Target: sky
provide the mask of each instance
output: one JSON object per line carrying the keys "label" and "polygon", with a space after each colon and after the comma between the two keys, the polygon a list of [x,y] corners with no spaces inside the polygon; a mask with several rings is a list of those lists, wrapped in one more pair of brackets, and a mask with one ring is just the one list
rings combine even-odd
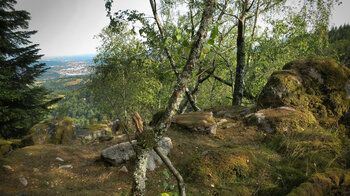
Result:
{"label": "sky", "polygon": [[[31,19],[29,23],[29,29],[39,31],[30,39],[34,43],[38,43],[41,49],[40,53],[46,56],[68,56],[86,54],[95,54],[97,45],[99,47],[99,40],[93,37],[101,32],[102,28],[108,25],[109,20],[106,16],[104,4],[104,0],[17,0],[16,9],[22,9],[28,11],[31,15]],[[144,13],[151,14],[151,11],[148,0],[114,0],[114,8],[119,10],[132,9],[136,9]],[[343,0],[342,5],[335,7],[331,21],[331,25],[338,26],[345,23],[350,24],[350,0]]]}

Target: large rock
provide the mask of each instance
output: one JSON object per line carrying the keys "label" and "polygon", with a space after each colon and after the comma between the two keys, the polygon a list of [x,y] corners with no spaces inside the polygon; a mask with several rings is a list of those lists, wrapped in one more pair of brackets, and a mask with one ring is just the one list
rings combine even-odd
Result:
{"label": "large rock", "polygon": [[25,139],[28,141],[32,141],[31,142],[36,145],[39,144],[46,144],[50,143],[55,144],[69,144],[73,142],[74,138],[74,132],[75,126],[73,120],[73,119],[66,117],[63,118],[51,119],[37,124],[31,128],[30,133]]}
{"label": "large rock", "polygon": [[187,113],[179,115],[177,115],[173,118],[172,123],[181,127],[191,130],[195,132],[207,134],[216,134],[217,125],[213,117],[213,113],[211,112],[190,112],[192,113]]}
{"label": "large rock", "polygon": [[304,112],[298,111],[292,108],[286,107],[281,107],[273,109],[268,109],[257,111],[259,112],[249,114],[244,117],[244,123],[249,126],[256,125],[261,129],[267,133],[276,133],[274,132],[280,133],[297,131],[301,132],[306,129],[315,128],[319,128],[318,123],[312,113],[308,112]]}
{"label": "large rock", "polygon": [[309,58],[302,60],[294,61],[287,64],[283,67],[283,70],[274,72],[271,76],[258,98],[258,104],[259,109],[275,108],[282,106],[288,106],[303,111],[310,111],[323,126],[330,127],[340,119],[349,109],[350,101],[349,97],[350,93],[349,80],[350,82],[350,70],[344,66],[337,65],[334,60],[330,59]]}
{"label": "large rock", "polygon": [[111,129],[108,124],[92,124],[94,125],[89,125],[82,129],[79,129],[75,130],[74,134],[78,141],[79,141],[83,143],[88,143],[96,140],[100,140],[102,138],[112,138],[112,133]]}
{"label": "large rock", "polygon": [[[134,158],[135,158],[135,152],[132,145],[128,142],[124,142],[110,147],[103,150],[101,155],[104,160],[113,165],[118,166]],[[152,150],[150,153],[148,158],[147,169],[152,170],[153,170],[163,163],[162,162],[162,161],[158,155]],[[164,137],[158,144],[165,155],[167,155],[173,147],[171,140],[169,137]],[[132,144],[135,145],[137,141],[133,139]]]}

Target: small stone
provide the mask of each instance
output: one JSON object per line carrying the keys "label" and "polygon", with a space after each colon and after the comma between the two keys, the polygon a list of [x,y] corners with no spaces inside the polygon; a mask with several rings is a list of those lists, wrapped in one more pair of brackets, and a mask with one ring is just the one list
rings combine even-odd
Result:
{"label": "small stone", "polygon": [[118,138],[122,138],[122,137],[126,136],[126,134],[123,134],[115,136]]}
{"label": "small stone", "polygon": [[4,168],[11,171],[15,171],[14,170],[11,166],[7,165],[3,165]]}
{"label": "small stone", "polygon": [[33,172],[39,172],[39,169],[37,168],[33,168]]}
{"label": "small stone", "polygon": [[282,110],[293,111],[297,111],[294,109],[289,107],[283,106],[282,107],[278,107],[277,109]]}
{"label": "small stone", "polygon": [[217,124],[219,126],[227,122],[227,120],[225,119],[220,119],[219,123],[218,121]]}
{"label": "small stone", "polygon": [[63,162],[65,161],[61,158],[59,157],[58,157],[56,157],[56,160]]}
{"label": "small stone", "polygon": [[237,127],[237,123],[231,123],[227,124],[224,128],[224,129],[228,129],[233,127]]}
{"label": "small stone", "polygon": [[19,178],[20,183],[24,185],[25,186],[29,185],[28,184],[28,180],[27,182],[26,178],[22,177],[23,178]]}
{"label": "small stone", "polygon": [[123,166],[119,171],[123,172],[128,173],[128,170],[126,166]]}
{"label": "small stone", "polygon": [[59,165],[59,169],[72,168],[73,168],[73,166],[69,164],[70,165]]}
{"label": "small stone", "polygon": [[207,155],[209,152],[210,151],[205,150],[207,151],[204,151],[200,154],[203,156]]}

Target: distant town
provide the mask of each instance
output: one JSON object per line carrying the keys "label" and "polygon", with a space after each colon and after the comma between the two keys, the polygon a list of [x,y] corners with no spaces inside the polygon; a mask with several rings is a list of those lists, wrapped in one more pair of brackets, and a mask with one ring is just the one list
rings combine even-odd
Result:
{"label": "distant town", "polygon": [[51,57],[44,57],[41,62],[42,63],[46,63],[47,68],[49,68],[40,78],[39,80],[44,80],[64,77],[69,76],[87,75],[91,73],[92,70],[91,67],[93,64],[93,57],[96,55],[80,55],[78,56],[73,56]]}

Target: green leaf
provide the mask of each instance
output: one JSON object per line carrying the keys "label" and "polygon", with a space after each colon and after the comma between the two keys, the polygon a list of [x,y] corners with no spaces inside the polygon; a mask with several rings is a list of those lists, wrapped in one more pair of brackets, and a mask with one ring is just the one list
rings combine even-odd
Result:
{"label": "green leaf", "polygon": [[213,39],[214,40],[216,36],[217,36],[219,32],[218,28],[219,24],[217,23],[216,23],[213,29],[212,28],[210,39]]}
{"label": "green leaf", "polygon": [[211,45],[209,44],[204,44],[202,52],[205,54],[209,53],[210,49],[211,49]]}
{"label": "green leaf", "polygon": [[166,170],[163,170],[163,174],[167,177],[165,178],[169,178],[170,175],[169,174]]}
{"label": "green leaf", "polygon": [[173,41],[175,41],[176,43],[177,39],[177,35],[173,35],[172,37]]}
{"label": "green leaf", "polygon": [[166,181],[163,181],[163,186],[165,190],[169,185]]}
{"label": "green leaf", "polygon": [[161,193],[161,196],[171,196],[167,193]]}
{"label": "green leaf", "polygon": [[183,46],[188,47],[189,46],[189,42],[186,40],[185,39],[182,43]]}
{"label": "green leaf", "polygon": [[177,36],[176,34],[176,39],[177,41],[181,40],[181,35],[179,33]]}
{"label": "green leaf", "polygon": [[177,34],[181,34],[183,32],[178,28],[176,29],[177,33]]}
{"label": "green leaf", "polygon": [[214,39],[209,39],[208,42],[208,44],[213,45],[214,45]]}

